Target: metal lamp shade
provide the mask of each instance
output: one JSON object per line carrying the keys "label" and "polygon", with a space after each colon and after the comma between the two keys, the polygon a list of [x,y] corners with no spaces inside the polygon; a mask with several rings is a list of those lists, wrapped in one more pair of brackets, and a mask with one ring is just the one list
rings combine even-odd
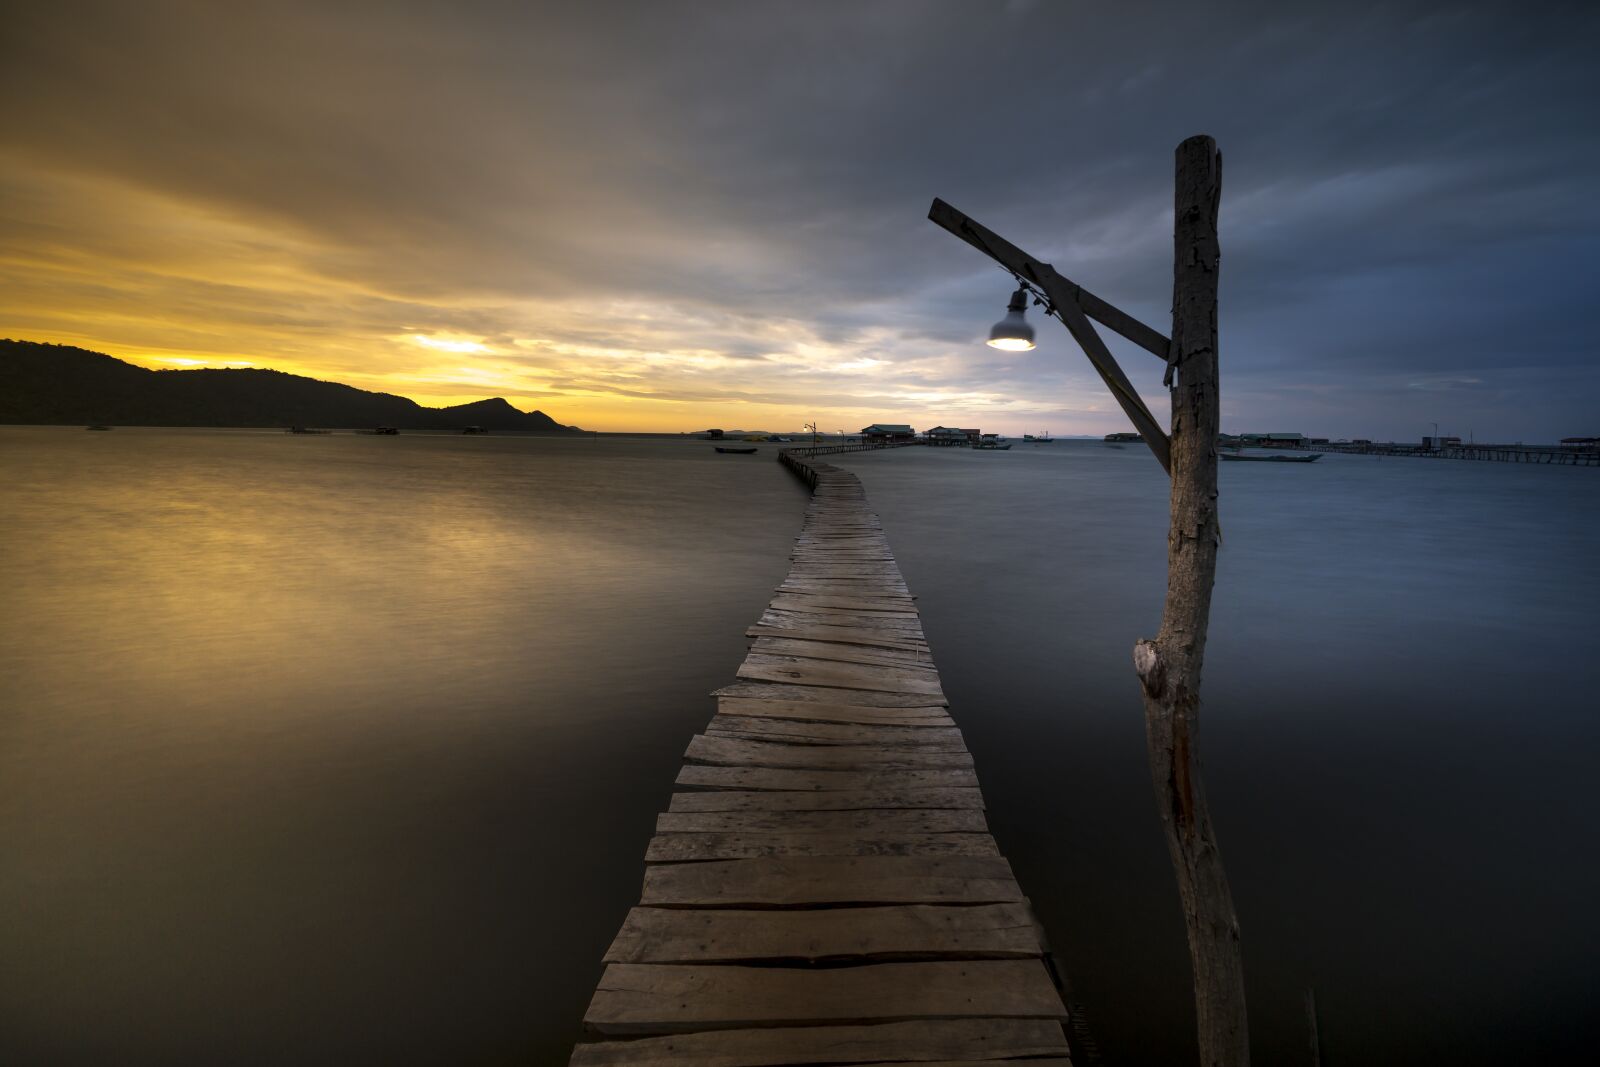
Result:
{"label": "metal lamp shade", "polygon": [[1034,330],[1025,320],[1025,313],[1027,294],[1025,289],[1019,288],[1011,297],[1006,316],[992,327],[987,344],[997,349],[1008,351],[1028,351],[1035,349]]}

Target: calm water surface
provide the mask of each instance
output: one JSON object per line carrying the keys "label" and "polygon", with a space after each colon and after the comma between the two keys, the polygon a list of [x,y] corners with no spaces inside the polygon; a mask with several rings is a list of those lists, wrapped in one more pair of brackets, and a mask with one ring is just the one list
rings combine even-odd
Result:
{"label": "calm water surface", "polygon": [[[1312,465],[1223,464],[1219,474],[1224,538],[1207,652],[1201,742],[1210,799],[1241,920],[1257,1062],[1307,1063],[1304,989],[1316,987],[1325,1063],[1588,1062],[1600,1033],[1593,1007],[1600,961],[1600,868],[1591,787],[1600,747],[1594,692],[1600,679],[1599,471],[1582,469],[1331,455]],[[1157,631],[1165,588],[1166,482],[1147,451],[1077,441],[996,453],[913,449],[838,457],[862,476],[920,606],[951,703],[977,761],[996,835],[1049,930],[1106,1063],[1192,1063],[1192,1011],[1182,920],[1146,769],[1141,700],[1130,662],[1134,641]]]}
{"label": "calm water surface", "polygon": [[564,1062],[610,938],[639,891],[643,851],[688,739],[710,715],[708,691],[729,681],[747,645],[742,635],[782,576],[806,494],[768,458],[718,456],[704,442],[433,437],[295,437],[277,433],[0,428],[0,586],[7,590],[0,646],[0,1063]]}
{"label": "calm water surface", "polygon": [[[579,440],[0,428],[0,1061],[561,1063],[599,970],[599,957],[639,888],[642,853],[683,751],[744,653],[743,632],[782,575],[805,495],[768,457],[720,457],[701,441]],[[1574,1060],[1600,1036],[1589,1012],[1600,941],[1600,867],[1586,794],[1600,746],[1594,715],[1600,490],[1594,471],[1332,456],[1307,468],[1223,467],[1224,547],[1207,668],[1202,732],[1209,788],[1244,927],[1258,1061],[1301,1062],[1304,988],[1316,985],[1327,1062]],[[1191,1023],[1182,929],[1147,777],[1131,643],[1156,630],[1164,585],[1165,483],[1139,450],[1063,443],[1002,453],[909,450],[839,457],[862,475],[911,584],[990,801],[993,826],[1048,927],[1105,1063],[1165,1063],[1184,1057]]]}

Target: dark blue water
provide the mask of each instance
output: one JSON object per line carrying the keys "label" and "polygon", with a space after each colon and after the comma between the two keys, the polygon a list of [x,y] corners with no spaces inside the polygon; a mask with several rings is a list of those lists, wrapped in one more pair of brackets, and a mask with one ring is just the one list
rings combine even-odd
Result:
{"label": "dark blue water", "polygon": [[[783,574],[805,495],[768,456],[720,457],[698,440],[532,439],[0,428],[0,1062],[559,1062],[565,1058],[610,938],[639,891],[644,846],[687,743],[744,653],[743,633]],[[1304,1045],[1302,992],[1316,985],[1327,1062],[1573,1060],[1599,1036],[1589,1018],[1600,929],[1590,904],[1600,886],[1586,791],[1600,745],[1594,721],[1597,471],[1331,456],[1309,467],[1223,467],[1224,544],[1201,717],[1208,786],[1241,917],[1259,1062],[1296,1062]],[[1164,587],[1165,485],[1153,461],[1135,449],[1067,443],[999,453],[915,449],[840,457],[862,475],[913,589],[990,801],[993,826],[1044,920],[1106,1063],[1165,1063],[1185,1056],[1191,1023],[1182,928],[1148,781],[1131,644],[1156,629]]]}
{"label": "dark blue water", "polygon": [[[1600,486],[1596,470],[1331,455],[1312,465],[1224,464],[1220,472],[1223,542],[1206,663],[1200,736],[1209,794],[1241,921],[1257,1061],[1307,1062],[1304,991],[1315,986],[1325,1062],[1587,1062],[1600,1031],[1591,1008],[1600,961],[1600,870],[1590,791],[1600,745],[1594,693],[1599,682]],[[997,453],[913,449],[839,457],[863,477],[918,601],[955,712],[977,760],[996,834],[1047,925],[1107,1063],[1192,1060],[1192,1013],[1182,921],[1146,770],[1141,702],[1130,664],[1134,640],[1157,631],[1165,588],[1166,482],[1143,448],[1061,443]]]}

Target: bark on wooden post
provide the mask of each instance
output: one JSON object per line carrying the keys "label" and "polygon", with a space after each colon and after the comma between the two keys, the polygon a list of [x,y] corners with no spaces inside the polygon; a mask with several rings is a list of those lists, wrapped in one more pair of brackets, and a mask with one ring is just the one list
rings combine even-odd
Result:
{"label": "bark on wooden post", "polygon": [[1137,642],[1133,659],[1143,687],[1151,773],[1185,912],[1192,966],[1201,1064],[1240,1067],[1249,1063],[1248,1032],[1238,924],[1202,786],[1197,741],[1199,690],[1218,546],[1216,437],[1219,429],[1217,311],[1219,252],[1217,225],[1222,160],[1211,137],[1198,135],[1183,142],[1176,151],[1175,252],[1172,330],[1167,375],[1171,390],[1171,516],[1168,589],[1161,628],[1156,639]]}

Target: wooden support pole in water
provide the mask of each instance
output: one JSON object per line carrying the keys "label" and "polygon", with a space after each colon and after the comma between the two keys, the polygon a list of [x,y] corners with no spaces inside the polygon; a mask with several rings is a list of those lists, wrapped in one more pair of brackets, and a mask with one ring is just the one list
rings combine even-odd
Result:
{"label": "wooden support pole in water", "polygon": [[1210,136],[1185,139],[1176,151],[1175,248],[1172,345],[1167,374],[1171,390],[1171,515],[1168,588],[1160,631],[1155,639],[1137,642],[1133,659],[1144,693],[1150,770],[1180,890],[1190,949],[1201,1063],[1209,1067],[1244,1067],[1250,1060],[1239,928],[1201,780],[1197,733],[1200,683],[1219,540],[1216,439],[1219,425],[1217,298],[1220,253],[1217,226],[1222,160]]}
{"label": "wooden support pole in water", "polygon": [[[1178,882],[1191,951],[1201,1062],[1209,1067],[1244,1067],[1250,1060],[1239,929],[1201,782],[1197,743],[1199,687],[1219,539],[1216,440],[1219,427],[1217,317],[1219,250],[1217,227],[1222,161],[1212,138],[1198,135],[1183,142],[1176,152],[1173,330],[1169,340],[937,198],[928,217],[1043,293],[1171,477],[1168,592],[1159,636],[1135,645],[1134,662],[1144,690],[1150,768]],[[1171,436],[1163,433],[1089,321],[1090,316],[1168,362],[1165,381],[1171,388]]]}

